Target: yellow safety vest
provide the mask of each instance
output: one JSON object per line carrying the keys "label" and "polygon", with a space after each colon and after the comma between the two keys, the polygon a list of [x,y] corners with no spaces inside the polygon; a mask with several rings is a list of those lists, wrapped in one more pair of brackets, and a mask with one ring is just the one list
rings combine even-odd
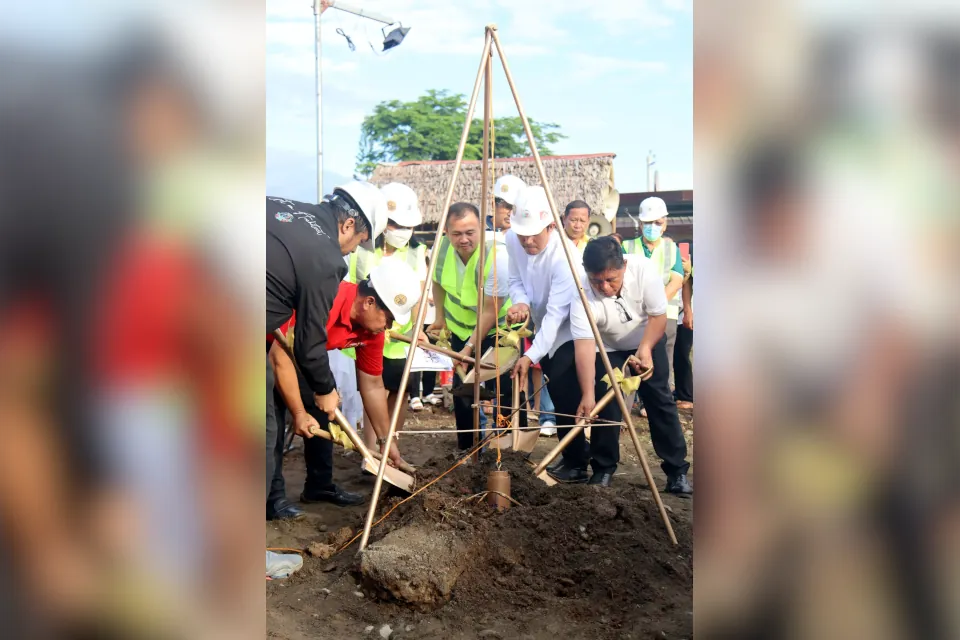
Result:
{"label": "yellow safety vest", "polygon": [[[458,286],[456,261],[461,259],[448,239],[444,237],[439,248],[439,254],[432,281],[439,283],[445,292],[444,311],[447,327],[450,331],[462,340],[466,341],[474,334],[477,322],[477,310],[479,293],[477,286],[477,278],[479,251],[475,251],[465,267],[462,283]],[[484,265],[483,282],[487,279],[494,264],[493,255],[494,242],[488,242],[488,250]],[[498,312],[497,326],[506,326],[506,315],[512,301],[507,297]],[[509,274],[498,274],[497,278],[509,278]],[[488,335],[493,335],[496,331],[496,325]],[[502,245],[500,251],[506,250]]]}
{"label": "yellow safety vest", "polygon": [[[661,275],[664,287],[670,282],[676,260],[676,243],[669,237],[661,237],[661,242],[647,255],[647,248],[640,237],[624,242],[624,247],[627,253],[645,255],[656,265]],[[667,319],[678,320],[682,303],[681,293],[679,290],[676,295],[668,301]]]}
{"label": "yellow safety vest", "polygon": [[[399,248],[389,256],[384,256],[383,248],[377,248],[371,252],[360,247],[350,255],[350,262],[347,281],[355,284],[369,276],[370,271],[384,259],[404,259],[416,272],[425,259],[426,246],[422,244],[411,251],[409,246]],[[406,359],[408,345],[404,342],[387,340],[384,345],[384,358],[391,359]],[[391,327],[391,331],[413,337],[412,331],[415,314],[413,314],[410,321],[402,326],[396,323]],[[346,355],[352,359],[356,359],[355,348],[341,350]]]}

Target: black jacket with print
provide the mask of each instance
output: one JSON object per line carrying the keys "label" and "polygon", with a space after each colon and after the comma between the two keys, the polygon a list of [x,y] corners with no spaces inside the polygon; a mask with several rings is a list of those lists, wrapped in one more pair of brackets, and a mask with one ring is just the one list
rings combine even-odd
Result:
{"label": "black jacket with print", "polygon": [[266,328],[268,334],[280,327],[296,312],[294,351],[298,365],[314,393],[324,395],[336,388],[327,353],[326,323],[340,284],[348,269],[340,250],[334,205],[323,203],[316,205],[267,196],[266,203]]}

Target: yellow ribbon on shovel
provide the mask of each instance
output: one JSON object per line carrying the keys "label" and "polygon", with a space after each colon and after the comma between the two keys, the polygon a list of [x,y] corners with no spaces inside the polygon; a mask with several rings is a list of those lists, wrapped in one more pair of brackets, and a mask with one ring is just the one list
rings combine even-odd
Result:
{"label": "yellow ribbon on shovel", "polygon": [[451,341],[452,334],[449,329],[443,329],[431,333],[429,336],[435,340],[435,345],[442,348],[450,350],[452,349]]}
{"label": "yellow ribbon on shovel", "polygon": [[499,344],[504,347],[509,347],[519,350],[522,339],[533,335],[534,334],[524,326],[514,329],[498,328],[497,333],[499,337]]}
{"label": "yellow ribbon on shovel", "polygon": [[[614,375],[616,383],[620,385],[622,392],[626,395],[634,394],[638,389],[642,381],[642,374],[628,377],[619,369],[614,369]],[[609,386],[612,386],[609,380],[609,374],[600,379]]]}
{"label": "yellow ribbon on shovel", "polygon": [[345,431],[344,431],[334,422],[330,422],[328,425],[329,432],[333,440],[341,445],[347,450],[355,450],[355,446]]}

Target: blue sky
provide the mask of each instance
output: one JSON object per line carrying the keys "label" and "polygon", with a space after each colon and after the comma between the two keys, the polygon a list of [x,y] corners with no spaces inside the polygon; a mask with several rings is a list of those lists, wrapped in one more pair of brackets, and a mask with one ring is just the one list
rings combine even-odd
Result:
{"label": "blue sky", "polygon": [[[568,137],[553,147],[554,154],[616,153],[615,172],[617,188],[622,192],[646,190],[645,159],[650,148],[656,155],[662,189],[691,189],[693,184],[692,65],[692,0],[609,0],[601,3],[582,0],[349,0],[352,5],[385,14],[412,28],[403,44],[385,54],[375,54],[368,43],[381,44],[381,24],[331,8],[322,15],[323,77],[324,192],[353,175],[362,119],[382,100],[413,100],[430,88],[469,94],[477,72],[485,24],[495,23],[528,117],[557,124]],[[312,201],[316,200],[314,30],[311,0],[267,0],[266,51],[267,193]],[[517,114],[501,67],[494,67],[494,117]],[[351,37],[357,49],[352,53],[337,28]]]}

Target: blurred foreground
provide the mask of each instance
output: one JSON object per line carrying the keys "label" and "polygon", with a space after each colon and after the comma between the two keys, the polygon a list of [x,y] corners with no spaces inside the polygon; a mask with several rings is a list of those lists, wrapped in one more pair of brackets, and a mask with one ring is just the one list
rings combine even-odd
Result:
{"label": "blurred foreground", "polygon": [[0,624],[6,637],[264,638],[262,552],[262,353],[262,224],[264,124],[262,3],[205,1],[138,10],[139,3],[70,3],[39,1],[5,8],[0,33],[0,425],[4,442],[0,452]]}
{"label": "blurred foreground", "polygon": [[697,340],[698,489],[695,564],[695,610],[697,638],[960,638],[960,330],[957,281],[960,240],[957,192],[960,157],[960,17],[955,4],[915,2],[835,3],[746,1],[697,3],[695,47],[696,189],[701,208],[697,229],[700,327]]}

